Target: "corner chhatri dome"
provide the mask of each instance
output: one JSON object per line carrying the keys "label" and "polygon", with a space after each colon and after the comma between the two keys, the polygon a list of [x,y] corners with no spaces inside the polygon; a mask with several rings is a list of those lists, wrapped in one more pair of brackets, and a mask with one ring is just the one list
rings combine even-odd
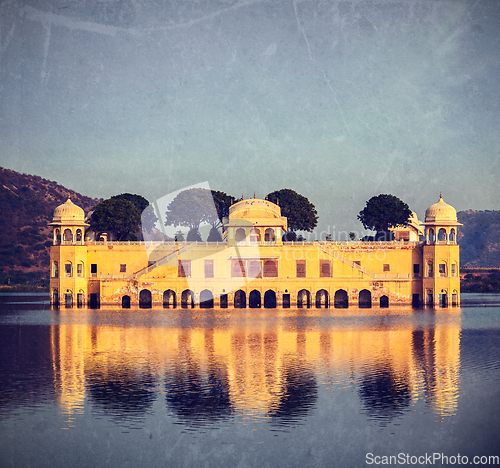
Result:
{"label": "corner chhatri dome", "polygon": [[425,213],[425,223],[442,224],[457,224],[457,214],[455,209],[450,205],[444,202],[441,194],[439,201],[428,208]]}
{"label": "corner chhatri dome", "polygon": [[69,197],[65,203],[58,206],[54,211],[52,223],[70,223],[85,224],[85,214],[83,209],[73,203]]}

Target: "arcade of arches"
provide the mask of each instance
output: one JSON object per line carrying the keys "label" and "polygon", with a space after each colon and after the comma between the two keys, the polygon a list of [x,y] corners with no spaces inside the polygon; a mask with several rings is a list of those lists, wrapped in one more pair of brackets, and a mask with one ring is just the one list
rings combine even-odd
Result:
{"label": "arcade of arches", "polygon": [[[347,308],[351,307],[368,308],[375,306],[383,308],[389,307],[389,299],[387,295],[383,295],[374,302],[372,300],[372,293],[366,289],[359,291],[356,298],[350,302],[347,291],[340,289],[336,290],[332,298],[324,288],[314,293],[306,289],[301,290],[294,296],[287,291],[281,295],[281,301],[278,294],[272,288],[262,292],[256,289],[246,292],[240,289],[231,294],[223,294],[217,297],[208,289],[203,290],[197,295],[194,291],[187,289],[178,294],[170,289],[165,291],[162,296],[162,304],[164,309],[174,309],[178,308],[187,309],[199,308],[204,309],[222,308],[249,309],[260,308],[273,309],[278,307],[291,308],[296,304],[296,308]],[[153,308],[153,294],[147,289],[142,289],[139,294],[138,308]],[[131,295],[122,295],[121,300],[121,308],[131,308]]]}

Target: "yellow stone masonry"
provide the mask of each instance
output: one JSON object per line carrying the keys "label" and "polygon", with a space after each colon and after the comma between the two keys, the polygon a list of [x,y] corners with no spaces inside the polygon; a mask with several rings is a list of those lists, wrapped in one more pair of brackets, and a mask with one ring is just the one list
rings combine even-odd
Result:
{"label": "yellow stone masonry", "polygon": [[408,228],[395,228],[396,242],[283,242],[282,237],[287,228],[287,219],[281,216],[280,207],[266,200],[255,199],[243,200],[230,207],[229,218],[224,219],[225,242],[124,242],[90,241],[86,235],[87,224],[83,210],[69,200],[54,211],[52,225],[54,234],[51,249],[51,301],[54,306],[76,307],[145,308],[219,308],[386,307],[398,305],[456,307],[460,304],[459,247],[456,241],[458,224],[455,210],[441,198],[427,210],[424,223],[420,223],[414,213]]}

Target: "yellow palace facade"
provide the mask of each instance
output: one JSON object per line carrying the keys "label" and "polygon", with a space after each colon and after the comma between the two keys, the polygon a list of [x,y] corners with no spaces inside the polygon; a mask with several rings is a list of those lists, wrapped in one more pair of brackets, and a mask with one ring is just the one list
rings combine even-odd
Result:
{"label": "yellow palace facade", "polygon": [[456,210],[441,198],[426,210],[424,223],[420,223],[414,215],[408,228],[395,230],[395,242],[282,242],[282,236],[287,227],[287,219],[283,217],[279,206],[266,200],[256,199],[243,200],[230,207],[229,217],[224,219],[224,229],[227,234],[224,242],[127,242],[91,241],[86,237],[85,212],[69,200],[55,209],[52,222],[53,236],[50,259],[51,271],[50,277],[51,300],[52,305],[123,308],[137,307],[152,308],[222,309],[227,308],[304,308],[390,307],[397,305],[458,306],[460,301],[458,226]]}

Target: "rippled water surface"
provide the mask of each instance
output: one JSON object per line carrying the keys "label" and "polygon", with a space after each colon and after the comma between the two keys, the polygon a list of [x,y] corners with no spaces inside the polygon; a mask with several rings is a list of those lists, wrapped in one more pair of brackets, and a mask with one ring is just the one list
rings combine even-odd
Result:
{"label": "rippled water surface", "polygon": [[402,308],[386,309],[210,310],[112,310],[62,309],[51,311],[45,294],[0,294],[0,466],[69,467],[103,466],[136,467],[215,467],[364,466],[376,456],[423,456],[430,454],[466,457],[500,455],[500,295],[462,295],[462,309],[417,310]]}

